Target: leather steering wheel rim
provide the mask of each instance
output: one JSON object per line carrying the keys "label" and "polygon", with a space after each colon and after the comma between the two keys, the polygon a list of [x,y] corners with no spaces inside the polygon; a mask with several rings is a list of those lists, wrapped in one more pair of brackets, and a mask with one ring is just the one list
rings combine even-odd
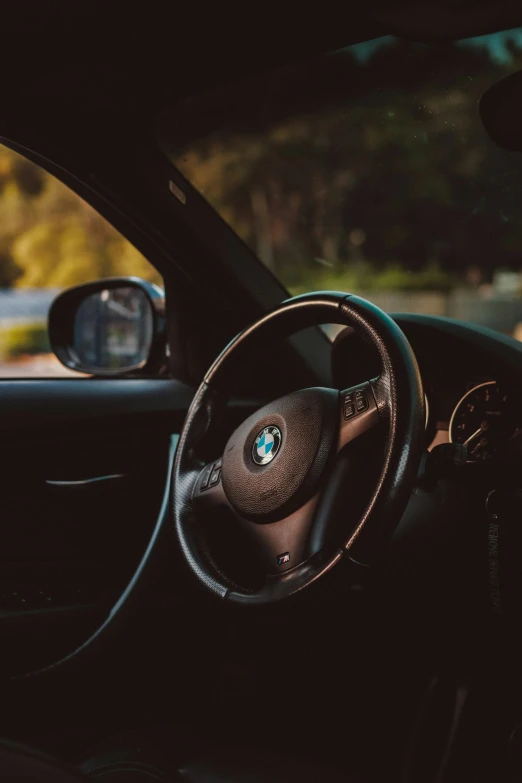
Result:
{"label": "leather steering wheel rim", "polygon": [[[206,374],[194,398],[182,429],[173,466],[172,507],[176,536],[188,567],[206,591],[228,602],[246,605],[266,604],[286,598],[313,584],[349,554],[357,541],[357,561],[371,564],[381,557],[411,495],[417,475],[424,437],[424,392],[415,356],[403,332],[387,314],[360,297],[339,292],[319,292],[289,299],[239,334],[223,351]],[[354,327],[378,351],[381,362],[381,375],[351,390],[335,391],[338,408],[333,409],[331,389],[311,389],[289,395],[260,410],[236,430],[226,447],[223,460],[206,468],[207,480],[213,469],[220,485],[205,493],[202,488],[205,471],[197,451],[215,425],[232,392],[231,378],[251,355],[256,355],[270,341],[283,339],[304,328],[325,323]],[[315,528],[328,480],[332,476],[339,451],[362,432],[379,423],[386,428],[385,454],[377,485],[357,525],[333,551],[328,551]],[[219,569],[208,547],[203,522],[205,508],[213,501],[228,505],[268,553],[268,571],[263,588],[252,592],[235,584]],[[291,449],[300,447],[299,435],[292,438],[293,428],[306,416],[298,411],[311,411],[311,415],[324,418],[324,427],[316,438],[316,452],[298,487],[287,490],[287,475],[297,463]],[[273,420],[282,421],[278,433],[286,432],[287,450],[264,467],[252,462],[253,435]],[[274,506],[273,495],[278,494],[277,481],[282,485],[283,504],[271,510],[271,516],[255,518],[251,487]],[[287,530],[300,528],[298,556],[288,562],[272,559],[279,542],[293,541]],[[362,398],[367,408],[347,418],[346,400],[357,402]],[[328,441],[328,454],[324,454],[324,440]],[[227,467],[234,453],[233,469]]]}

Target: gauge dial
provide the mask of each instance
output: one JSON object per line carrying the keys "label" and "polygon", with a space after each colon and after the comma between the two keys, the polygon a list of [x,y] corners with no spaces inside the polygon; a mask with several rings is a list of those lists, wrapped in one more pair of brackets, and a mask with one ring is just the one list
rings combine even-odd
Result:
{"label": "gauge dial", "polygon": [[464,395],[455,408],[450,423],[449,434],[451,442],[466,445],[468,450],[468,460],[476,461],[489,459],[507,442],[517,429],[517,422],[513,413],[513,405],[509,395],[495,380],[478,385]]}

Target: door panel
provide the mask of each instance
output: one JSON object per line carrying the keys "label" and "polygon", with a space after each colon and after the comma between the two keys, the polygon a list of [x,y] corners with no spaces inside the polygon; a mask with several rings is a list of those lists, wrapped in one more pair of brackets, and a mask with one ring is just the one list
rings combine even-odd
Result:
{"label": "door panel", "polygon": [[[2,502],[0,521],[0,666],[5,674],[37,668],[69,653],[100,625],[132,576],[144,552],[156,524],[165,490],[171,436],[179,433],[194,390],[174,380],[152,379],[4,381],[0,383],[0,490]],[[223,419],[222,439],[230,430],[262,404],[263,400],[232,400]],[[159,574],[152,601],[164,602]],[[225,440],[212,446],[217,454]]]}
{"label": "door panel", "polygon": [[5,671],[12,672],[43,665],[66,653],[85,640],[107,614],[137,567],[154,527],[164,491],[170,435],[179,430],[193,391],[172,380],[120,380],[8,381],[0,383],[0,490],[2,498],[0,564],[0,663]]}

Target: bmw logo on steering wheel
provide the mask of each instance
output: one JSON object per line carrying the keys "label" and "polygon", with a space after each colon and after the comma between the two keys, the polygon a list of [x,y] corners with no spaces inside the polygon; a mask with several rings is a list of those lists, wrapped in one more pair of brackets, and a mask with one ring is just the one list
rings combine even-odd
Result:
{"label": "bmw logo on steering wheel", "polygon": [[274,426],[267,426],[257,436],[253,446],[252,455],[255,463],[259,465],[265,465],[272,461],[280,449],[282,438],[281,430]]}

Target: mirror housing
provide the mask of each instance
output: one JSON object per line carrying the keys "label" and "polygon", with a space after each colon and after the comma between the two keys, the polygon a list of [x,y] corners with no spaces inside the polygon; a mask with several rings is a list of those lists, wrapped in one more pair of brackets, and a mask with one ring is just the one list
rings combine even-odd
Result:
{"label": "mirror housing", "polygon": [[166,363],[165,297],[162,288],[136,277],[124,277],[100,280],[68,289],[58,295],[51,305],[48,321],[49,339],[55,355],[67,368],[92,375],[108,377],[116,377],[132,373],[146,374],[159,372]]}
{"label": "mirror housing", "polygon": [[481,119],[486,130],[493,142],[503,149],[514,151],[522,151],[522,72],[517,72],[508,76],[488,89],[481,98],[479,108]]}

